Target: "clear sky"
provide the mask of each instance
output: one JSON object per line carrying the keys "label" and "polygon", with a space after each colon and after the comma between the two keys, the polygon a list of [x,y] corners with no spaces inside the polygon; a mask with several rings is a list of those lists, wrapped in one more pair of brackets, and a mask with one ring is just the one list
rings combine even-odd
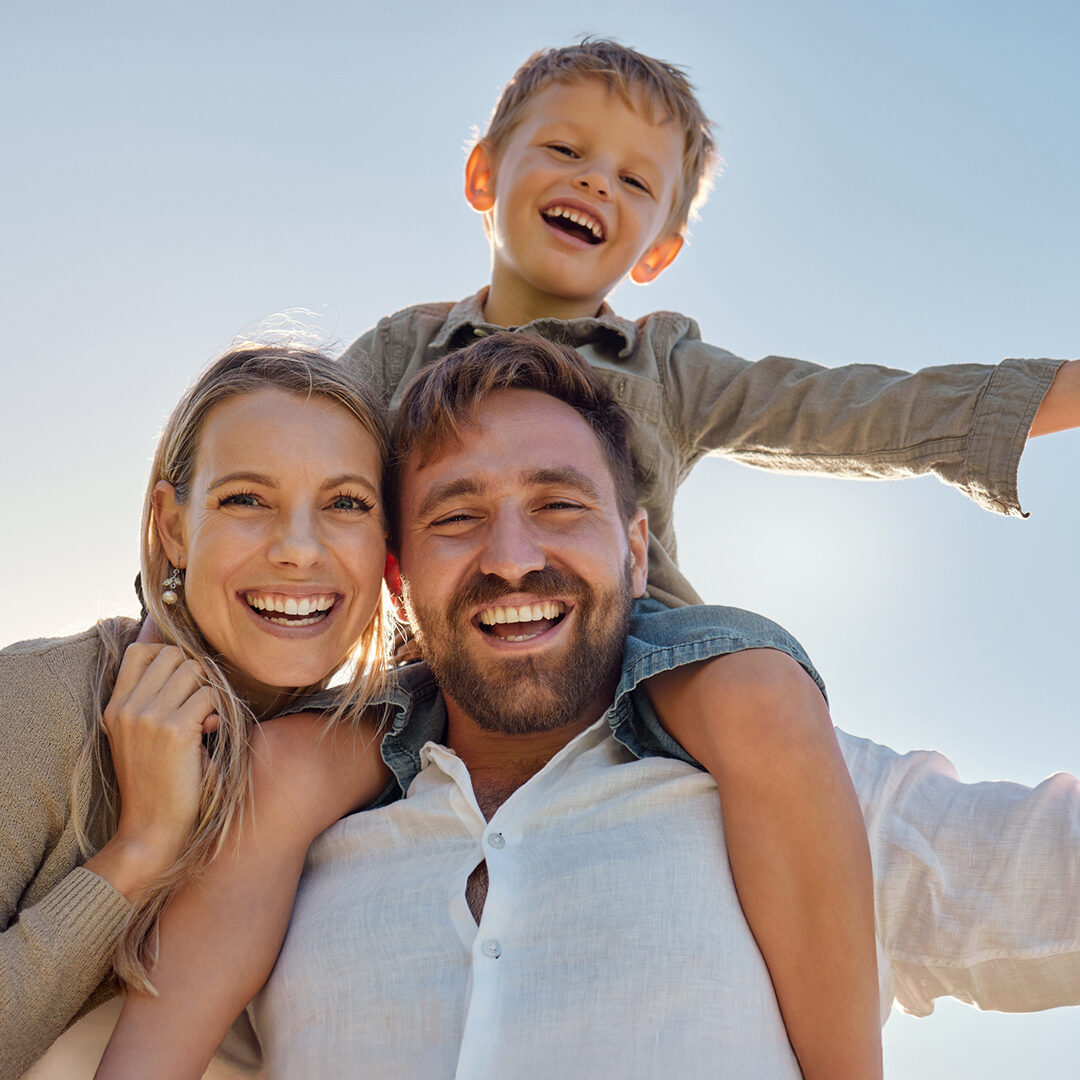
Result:
{"label": "clear sky", "polygon": [[[457,299],[484,283],[488,257],[480,223],[461,198],[463,144],[519,61],[535,48],[602,33],[688,67],[717,126],[726,168],[686,251],[652,287],[620,286],[613,303],[624,316],[670,307],[697,317],[705,339],[751,358],[779,352],[833,365],[866,360],[907,368],[1017,356],[1076,357],[1080,283],[1076,59],[1080,7],[1066,0],[754,1],[557,0],[544,4],[266,2],[100,3],[0,3],[3,239],[5,422],[0,428],[0,562],[7,605],[0,614],[0,641],[78,630],[99,617],[132,610],[141,491],[158,426],[194,373],[243,330],[281,309],[307,308],[324,344],[344,345],[384,313],[420,300]],[[801,638],[827,680],[838,725],[899,749],[939,747],[967,779],[1006,777],[1032,783],[1054,770],[1080,770],[1076,690],[1080,438],[1070,433],[1033,442],[1020,468],[1026,521],[994,517],[934,480],[876,484],[775,476],[711,459],[698,468],[679,498],[682,563],[706,599],[758,609]],[[982,1014],[947,1001],[926,1021],[895,1015],[885,1029],[888,1078],[1072,1076],[1080,1047],[1076,1010],[1028,1017]]]}

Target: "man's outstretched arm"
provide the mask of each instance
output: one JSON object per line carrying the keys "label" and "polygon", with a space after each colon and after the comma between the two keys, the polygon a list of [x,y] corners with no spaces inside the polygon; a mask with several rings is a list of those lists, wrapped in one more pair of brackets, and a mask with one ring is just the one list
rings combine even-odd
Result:
{"label": "man's outstretched arm", "polygon": [[836,732],[862,805],[874,864],[876,917],[879,939],[890,964],[892,994],[906,1011],[922,1016],[933,1011],[933,999],[949,995],[987,1010],[1022,1012],[1080,1004],[1080,779],[1058,772],[1033,788],[1007,782],[961,783],[950,761],[937,752],[917,751],[901,755],[875,743]]}

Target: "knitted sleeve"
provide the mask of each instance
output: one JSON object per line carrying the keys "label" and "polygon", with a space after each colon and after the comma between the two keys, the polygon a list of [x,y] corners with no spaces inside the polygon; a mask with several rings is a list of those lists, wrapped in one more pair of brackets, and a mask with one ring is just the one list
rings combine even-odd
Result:
{"label": "knitted sleeve", "polygon": [[[51,1045],[106,976],[114,947],[131,908],[125,898],[100,876],[81,868],[70,789],[92,702],[98,636],[93,632],[67,640],[22,643],[0,653],[0,868],[0,1076],[18,1076]],[[75,814],[85,818],[90,805],[90,783],[77,793]]]}

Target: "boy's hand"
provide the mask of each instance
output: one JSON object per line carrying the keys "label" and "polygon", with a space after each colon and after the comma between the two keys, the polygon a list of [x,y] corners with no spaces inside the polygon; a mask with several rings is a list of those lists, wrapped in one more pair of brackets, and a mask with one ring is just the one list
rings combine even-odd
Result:
{"label": "boy's hand", "polygon": [[1080,426],[1080,360],[1073,360],[1065,363],[1059,368],[1051,385],[1038,408],[1029,433],[1030,438]]}

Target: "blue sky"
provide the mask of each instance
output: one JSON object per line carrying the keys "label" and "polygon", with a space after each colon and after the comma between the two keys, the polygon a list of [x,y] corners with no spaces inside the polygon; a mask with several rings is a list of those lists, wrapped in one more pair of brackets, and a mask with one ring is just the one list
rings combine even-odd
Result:
{"label": "blue sky", "polygon": [[[461,198],[463,144],[519,61],[535,48],[602,33],[688,67],[717,129],[726,168],[686,250],[654,286],[621,285],[612,302],[626,316],[668,307],[696,316],[706,339],[752,359],[775,352],[833,365],[866,360],[907,368],[1017,356],[1076,357],[1079,236],[1076,61],[1080,7],[1064,2],[679,2],[580,0],[539,5],[304,3],[6,3],[0,8],[0,108],[5,132],[3,282],[7,422],[0,429],[0,556],[8,605],[0,616],[0,641],[70,631],[131,607],[142,485],[159,424],[195,371],[240,333],[281,309],[304,308],[324,345],[344,345],[383,314],[419,300],[456,299],[484,283],[488,258],[480,223]],[[835,719],[843,728],[902,749],[933,746],[949,754],[965,779],[1007,777],[1032,783],[1053,770],[1080,770],[1075,688],[1079,437],[1070,433],[1033,442],[1020,468],[1027,522],[993,517],[934,480],[876,484],[769,475],[721,461],[705,461],[681,492],[678,520],[683,565],[706,599],[758,609],[786,625],[804,642],[829,684]],[[890,1079],[1071,1074],[1080,1046],[1076,1012],[1010,1018],[946,1003],[928,1021],[894,1016],[885,1029]]]}

